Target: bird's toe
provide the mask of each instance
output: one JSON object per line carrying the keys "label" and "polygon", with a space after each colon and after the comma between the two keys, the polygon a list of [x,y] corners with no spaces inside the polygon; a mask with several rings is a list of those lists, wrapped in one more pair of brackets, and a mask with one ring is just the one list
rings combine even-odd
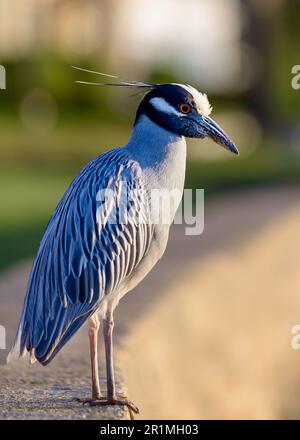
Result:
{"label": "bird's toe", "polygon": [[84,405],[88,405],[93,406],[95,402],[98,402],[105,398],[106,401],[106,398],[100,396],[96,398],[82,398],[76,397],[72,399],[74,401],[80,403]]}
{"label": "bird's toe", "polygon": [[138,407],[126,398],[124,397],[118,397],[110,399],[100,397],[102,398],[98,399],[89,399],[89,402],[90,406],[113,406],[117,405],[122,406],[126,406],[128,409],[130,414],[130,418],[134,420],[134,414],[139,414],[139,410]]}

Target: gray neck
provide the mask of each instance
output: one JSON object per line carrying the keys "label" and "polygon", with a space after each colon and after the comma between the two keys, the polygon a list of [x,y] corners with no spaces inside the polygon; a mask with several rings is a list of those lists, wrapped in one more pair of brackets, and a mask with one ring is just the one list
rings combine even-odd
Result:
{"label": "gray neck", "polygon": [[147,116],[142,116],[134,127],[128,143],[125,147],[130,154],[137,160],[142,168],[158,167],[166,161],[175,161],[178,155],[178,160],[183,159],[185,167],[186,144],[184,137],[180,136],[165,129],[152,122]]}
{"label": "gray neck", "polygon": [[184,185],[186,162],[186,142],[184,137],[175,134],[160,127],[148,118],[143,116],[134,128],[130,139],[125,148],[133,160],[138,162],[143,171],[144,182],[148,188],[154,189],[179,190],[182,194]]}

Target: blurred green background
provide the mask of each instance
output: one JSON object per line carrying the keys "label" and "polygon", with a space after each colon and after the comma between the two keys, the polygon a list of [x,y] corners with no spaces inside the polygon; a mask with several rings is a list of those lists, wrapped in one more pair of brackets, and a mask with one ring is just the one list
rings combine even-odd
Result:
{"label": "blurred green background", "polygon": [[97,76],[71,69],[72,65],[119,75],[124,78],[153,82],[173,82],[188,83],[207,93],[214,108],[214,117],[230,135],[240,149],[240,158],[233,157],[209,141],[190,141],[186,187],[205,188],[206,195],[246,186],[300,179],[299,134],[300,92],[292,88],[292,66],[299,64],[300,31],[300,1],[269,0],[263,2],[256,0],[187,0],[183,2],[164,0],[148,2],[144,0],[0,0],[0,64],[6,68],[6,89],[0,91],[0,270],[18,260],[34,255],[43,231],[51,213],[70,181],[85,163],[108,148],[125,144],[130,133],[135,111],[140,98],[125,90],[79,85],[74,80],[99,80]]}

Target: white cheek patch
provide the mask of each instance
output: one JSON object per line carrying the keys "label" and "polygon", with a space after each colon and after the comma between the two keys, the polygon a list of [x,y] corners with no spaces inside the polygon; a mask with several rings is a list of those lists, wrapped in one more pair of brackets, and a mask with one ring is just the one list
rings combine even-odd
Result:
{"label": "white cheek patch", "polygon": [[163,98],[159,97],[154,97],[156,98],[153,98],[149,101],[154,108],[159,111],[163,113],[170,114],[168,115],[173,114],[180,117],[184,116],[186,116],[178,111]]}

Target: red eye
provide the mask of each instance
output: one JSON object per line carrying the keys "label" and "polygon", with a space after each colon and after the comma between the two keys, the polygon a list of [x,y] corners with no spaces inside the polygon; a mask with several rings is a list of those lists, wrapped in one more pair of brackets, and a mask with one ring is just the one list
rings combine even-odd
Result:
{"label": "red eye", "polygon": [[181,104],[180,103],[179,108],[181,112],[181,113],[186,114],[191,112],[191,108],[189,104]]}

